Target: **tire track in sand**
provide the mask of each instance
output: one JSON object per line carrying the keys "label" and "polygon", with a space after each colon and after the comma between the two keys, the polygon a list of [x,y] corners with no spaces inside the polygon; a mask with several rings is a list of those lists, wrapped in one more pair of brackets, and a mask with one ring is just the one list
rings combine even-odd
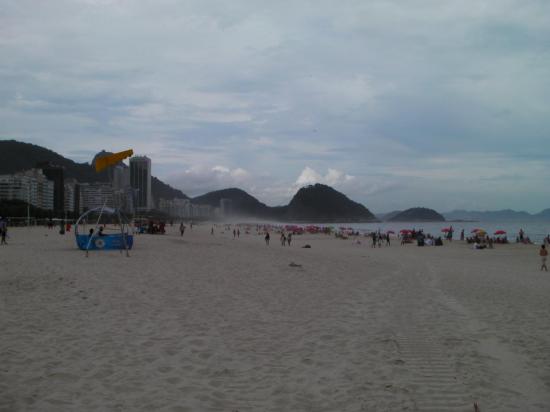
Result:
{"label": "tire track in sand", "polygon": [[399,358],[394,360],[393,364],[398,365],[415,410],[422,411],[471,411],[472,400],[458,370],[459,354],[457,348],[463,340],[463,316],[442,303],[439,290],[435,288],[428,267],[422,272],[410,272],[403,267],[393,273],[390,282],[385,286],[393,288],[394,292],[390,303],[392,307],[389,311],[391,329]]}

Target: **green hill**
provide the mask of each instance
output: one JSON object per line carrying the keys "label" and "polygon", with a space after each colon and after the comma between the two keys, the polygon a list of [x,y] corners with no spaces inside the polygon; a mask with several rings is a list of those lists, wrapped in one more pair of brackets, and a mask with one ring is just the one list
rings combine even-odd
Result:
{"label": "green hill", "polygon": [[[37,145],[10,140],[0,140],[0,174],[10,174],[36,167],[36,163],[47,161],[63,167],[65,177],[74,178],[80,182],[106,182],[109,180],[107,172],[97,173],[90,163],[78,163],[66,158],[59,154],[53,151]],[[171,199],[176,198],[189,198],[179,190],[175,189],[156,178],[152,176],[152,192],[153,198],[157,201],[161,198]],[[101,152],[102,155],[108,152]]]}
{"label": "green hill", "polygon": [[432,209],[420,207],[414,207],[401,212],[388,219],[388,221],[395,222],[444,222],[445,218],[439,213]]}
{"label": "green hill", "polygon": [[295,220],[327,222],[375,222],[379,220],[363,205],[353,201],[343,194],[328,186],[320,184],[314,184],[300,189],[292,199],[287,208],[286,217],[290,220]]}
{"label": "green hill", "polygon": [[192,199],[192,202],[198,204],[204,204],[219,208],[221,199],[227,199],[231,200],[232,206],[232,215],[239,216],[247,216],[268,219],[275,218],[274,214],[274,210],[258,200],[243,190],[236,188],[230,188],[226,189],[220,190],[210,192]]}

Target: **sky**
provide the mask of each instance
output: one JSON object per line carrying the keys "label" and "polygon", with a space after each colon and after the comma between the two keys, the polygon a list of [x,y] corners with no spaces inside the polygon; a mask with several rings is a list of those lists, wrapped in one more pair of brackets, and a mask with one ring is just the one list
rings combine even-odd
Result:
{"label": "sky", "polygon": [[455,209],[493,210],[507,208],[537,212],[550,206],[550,2],[545,0],[383,0],[337,1],[83,0],[0,0],[0,139],[12,139],[42,145],[76,161],[88,163],[99,150],[119,151],[130,148],[151,158],[154,175],[191,196],[226,187],[241,187],[268,205],[286,204],[299,187],[315,183],[329,184],[377,213],[423,205],[443,212]]}

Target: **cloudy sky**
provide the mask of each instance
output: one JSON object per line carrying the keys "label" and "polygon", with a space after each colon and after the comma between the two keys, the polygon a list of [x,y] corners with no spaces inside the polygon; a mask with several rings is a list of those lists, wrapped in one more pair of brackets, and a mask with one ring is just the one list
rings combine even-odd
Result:
{"label": "cloudy sky", "polygon": [[192,196],[228,186],[239,186],[269,205],[285,204],[298,187],[315,182],[328,183],[376,212],[425,205],[444,212],[456,208],[482,209],[513,208],[536,212],[550,205],[550,2],[545,0],[381,0],[333,1],[85,0],[75,1],[0,0],[0,139],[14,139],[43,145],[77,161],[88,161],[101,149],[115,151],[130,148],[153,159],[153,174]]}

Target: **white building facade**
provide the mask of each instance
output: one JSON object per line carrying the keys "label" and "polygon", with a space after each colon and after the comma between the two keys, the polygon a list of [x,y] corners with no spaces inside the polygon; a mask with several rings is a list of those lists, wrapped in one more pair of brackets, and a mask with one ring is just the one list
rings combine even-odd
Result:
{"label": "white building facade", "polygon": [[82,210],[88,210],[104,206],[110,207],[114,207],[114,195],[112,185],[105,183],[80,183],[80,193],[82,201]]}
{"label": "white building facade", "polygon": [[192,218],[192,207],[191,203],[189,199],[184,199],[176,198],[171,200],[159,199],[159,210],[168,215],[175,218]]}
{"label": "white building facade", "polygon": [[46,178],[40,169],[30,169],[30,170],[9,175],[0,175],[0,200],[18,200],[26,202],[33,206],[46,210],[53,210],[54,200],[54,183]]}

